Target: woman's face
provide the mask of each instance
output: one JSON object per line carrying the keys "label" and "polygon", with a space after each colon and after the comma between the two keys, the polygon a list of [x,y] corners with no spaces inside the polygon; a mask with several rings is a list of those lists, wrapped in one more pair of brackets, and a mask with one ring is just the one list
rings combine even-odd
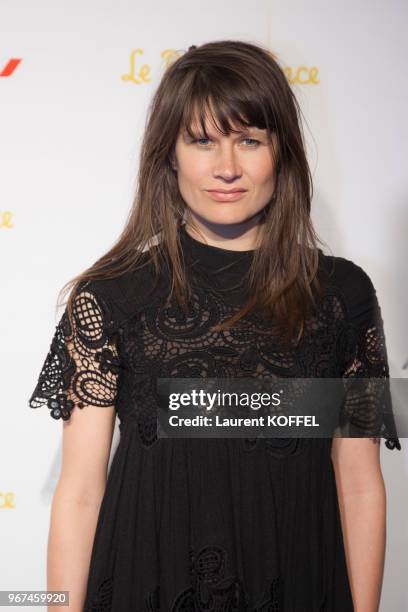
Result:
{"label": "woman's face", "polygon": [[[254,127],[242,128],[242,133],[232,133],[227,136],[221,135],[212,125],[206,124],[209,139],[205,139],[196,123],[193,128],[196,139],[191,139],[187,132],[180,131],[175,148],[175,162],[180,193],[193,219],[200,227],[227,236],[229,227],[233,234],[238,234],[259,223],[262,216],[261,212],[271,199],[275,188],[275,164],[273,152],[266,131]],[[217,190],[244,190],[237,194],[222,196],[217,194]],[[272,143],[276,146],[276,138],[274,134]]]}

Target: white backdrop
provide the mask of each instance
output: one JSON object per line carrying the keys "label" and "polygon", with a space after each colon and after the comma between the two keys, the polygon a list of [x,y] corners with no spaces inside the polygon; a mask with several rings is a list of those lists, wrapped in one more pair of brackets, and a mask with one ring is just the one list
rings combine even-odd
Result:
{"label": "white backdrop", "polygon": [[[313,221],[333,253],[353,260],[367,271],[375,285],[382,310],[392,377],[407,378],[408,370],[402,367],[408,358],[408,297],[406,263],[408,259],[407,183],[408,135],[405,106],[408,86],[405,76],[405,60],[408,55],[407,23],[408,5],[401,0],[312,0],[203,1],[179,0],[175,4],[162,1],[54,0],[0,0],[0,203],[1,307],[0,516],[0,590],[46,590],[46,551],[51,498],[59,472],[62,423],[51,418],[48,409],[30,410],[27,405],[60,314],[55,311],[57,294],[64,283],[90,265],[110,247],[122,227],[132,198],[147,105],[171,54],[211,40],[230,38],[266,44],[286,69],[304,113],[309,158],[314,178]],[[382,448],[382,462],[388,497],[387,553],[381,612],[408,612],[408,588],[402,576],[408,571],[407,488],[408,456],[406,439],[402,439],[402,452]],[[111,458],[119,438],[116,429]]]}

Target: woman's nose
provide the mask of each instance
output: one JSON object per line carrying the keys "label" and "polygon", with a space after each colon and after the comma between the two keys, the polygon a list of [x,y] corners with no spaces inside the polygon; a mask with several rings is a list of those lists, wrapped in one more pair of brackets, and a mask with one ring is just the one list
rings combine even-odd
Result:
{"label": "woman's nose", "polygon": [[242,171],[236,152],[234,150],[233,146],[229,145],[224,147],[220,147],[214,167],[214,176],[222,177],[226,180],[230,180],[236,177],[241,175]]}

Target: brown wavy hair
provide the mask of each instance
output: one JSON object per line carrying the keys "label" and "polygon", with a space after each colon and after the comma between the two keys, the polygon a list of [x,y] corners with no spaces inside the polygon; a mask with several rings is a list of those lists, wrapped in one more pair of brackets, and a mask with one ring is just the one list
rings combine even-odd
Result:
{"label": "brown wavy hair", "polygon": [[[207,116],[222,134],[234,132],[233,126],[254,126],[266,130],[270,138],[274,132],[277,138],[275,189],[271,201],[265,206],[260,245],[254,252],[247,280],[250,298],[246,305],[230,319],[217,326],[217,330],[226,329],[254,308],[270,314],[282,339],[301,339],[305,320],[315,304],[316,295],[322,295],[318,276],[319,252],[318,243],[323,244],[316,234],[310,216],[313,191],[312,177],[306,157],[300,107],[284,73],[273,54],[263,45],[233,40],[222,40],[191,47],[166,68],[149,106],[141,150],[136,192],[123,230],[112,247],[88,269],[65,284],[62,290],[72,289],[67,304],[70,317],[77,287],[83,282],[117,277],[140,265],[144,251],[157,274],[164,269],[170,271],[171,287],[169,298],[174,295],[183,309],[191,296],[191,288],[183,264],[179,229],[188,211],[179,191],[177,175],[173,165],[175,146],[180,129],[185,129],[193,137],[191,126],[196,119],[207,137],[205,122]],[[157,234],[161,235],[157,247],[146,251]]]}

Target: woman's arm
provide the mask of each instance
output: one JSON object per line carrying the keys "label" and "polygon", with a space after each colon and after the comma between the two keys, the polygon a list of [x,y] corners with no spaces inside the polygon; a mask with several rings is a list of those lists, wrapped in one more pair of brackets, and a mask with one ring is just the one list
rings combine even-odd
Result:
{"label": "woman's arm", "polygon": [[355,612],[378,612],[382,585],[385,555],[386,531],[386,495],[380,462],[380,444],[368,438],[340,438],[333,438],[332,457],[336,480],[347,565]]}
{"label": "woman's arm", "polygon": [[[65,591],[69,591],[70,606],[66,609],[72,612],[82,612],[85,597],[91,553],[100,506],[106,486],[107,471],[116,413],[113,407],[103,408],[87,405],[83,410],[75,408],[68,422],[63,422],[63,441],[61,474],[53,498],[48,543],[47,572],[47,590]],[[48,612],[56,612],[61,608],[56,606],[48,606]]]}

